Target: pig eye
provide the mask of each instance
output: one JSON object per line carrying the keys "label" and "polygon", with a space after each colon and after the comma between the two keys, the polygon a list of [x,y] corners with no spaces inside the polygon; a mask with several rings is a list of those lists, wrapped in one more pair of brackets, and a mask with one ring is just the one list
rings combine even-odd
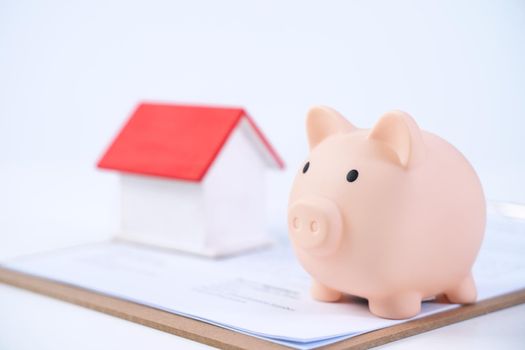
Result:
{"label": "pig eye", "polygon": [[349,171],[346,176],[346,180],[349,182],[353,182],[357,179],[359,174],[357,170],[353,169],[354,170]]}
{"label": "pig eye", "polygon": [[302,172],[305,173],[308,171],[310,163],[308,161],[304,166]]}

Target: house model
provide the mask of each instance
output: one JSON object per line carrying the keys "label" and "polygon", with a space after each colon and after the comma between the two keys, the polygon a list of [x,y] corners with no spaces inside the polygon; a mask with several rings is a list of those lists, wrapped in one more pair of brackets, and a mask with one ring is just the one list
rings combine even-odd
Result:
{"label": "house model", "polygon": [[127,240],[214,257],[236,253],[268,244],[270,240],[265,229],[265,168],[284,168],[284,163],[248,114],[242,108],[223,108],[199,106],[143,103],[138,106],[98,163],[99,168],[115,170],[120,173],[122,195],[121,202],[121,229],[117,237]]}

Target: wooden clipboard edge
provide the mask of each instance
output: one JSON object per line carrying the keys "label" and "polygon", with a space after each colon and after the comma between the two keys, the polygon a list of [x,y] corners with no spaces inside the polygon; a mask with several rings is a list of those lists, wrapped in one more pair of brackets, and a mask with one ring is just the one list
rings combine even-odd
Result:
{"label": "wooden clipboard edge", "polygon": [[101,294],[88,290],[39,277],[8,269],[0,266],[0,282],[74,304],[159,330],[215,347],[230,350],[261,349],[281,350],[290,348],[278,344],[189,318],[146,306]]}
{"label": "wooden clipboard edge", "polygon": [[325,350],[335,350],[348,349],[357,350],[366,349],[382,345],[411,336],[486,314],[509,307],[525,303],[525,288],[514,292],[477,302],[477,303],[463,306],[399,324],[370,332],[335,343],[319,348]]}
{"label": "wooden clipboard edge", "polygon": [[[146,306],[65,284],[0,267],[0,282],[58,299],[153,328],[162,331],[222,349],[235,350],[270,349],[270,350],[289,349],[288,347],[189,318]],[[492,312],[520,304],[525,302],[525,288],[518,291],[439,313],[378,330],[373,331],[319,348],[325,350],[335,350],[350,349],[355,350],[366,349],[384,344]]]}

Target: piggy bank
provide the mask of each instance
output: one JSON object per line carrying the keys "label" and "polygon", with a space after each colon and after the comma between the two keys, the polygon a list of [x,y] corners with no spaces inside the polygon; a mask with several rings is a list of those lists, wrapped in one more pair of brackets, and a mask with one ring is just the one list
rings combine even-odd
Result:
{"label": "piggy bank", "polygon": [[486,217],[485,200],[481,184],[474,170],[465,157],[448,142],[429,132],[423,131],[409,115],[400,111],[393,111],[383,115],[372,129],[356,128],[336,111],[326,107],[316,107],[310,110],[307,119],[307,133],[310,150],[309,156],[297,173],[289,198],[288,219],[289,234],[296,256],[303,267],[313,278],[311,293],[316,300],[331,302],[339,300],[343,293],[368,299],[369,310],[377,316],[393,319],[409,318],[419,313],[422,300],[444,294],[451,303],[475,303],[477,293],[471,270],[483,239]]}

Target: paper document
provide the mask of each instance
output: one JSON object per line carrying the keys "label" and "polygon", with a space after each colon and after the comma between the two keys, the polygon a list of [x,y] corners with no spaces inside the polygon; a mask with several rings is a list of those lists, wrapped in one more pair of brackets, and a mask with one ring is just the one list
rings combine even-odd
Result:
{"label": "paper document", "polygon": [[[299,349],[310,349],[404,321],[382,319],[371,314],[365,300],[349,297],[338,303],[326,303],[314,301],[309,295],[310,279],[298,264],[287,241],[283,237],[283,242],[272,249],[217,261],[119,242],[110,242],[70,248],[58,251],[19,258],[3,263],[3,267],[65,283],[193,318]],[[496,219],[489,222],[485,240],[474,270],[480,300],[520,289],[525,287],[525,223],[521,221]],[[420,317],[457,307],[457,305],[424,302]]]}

